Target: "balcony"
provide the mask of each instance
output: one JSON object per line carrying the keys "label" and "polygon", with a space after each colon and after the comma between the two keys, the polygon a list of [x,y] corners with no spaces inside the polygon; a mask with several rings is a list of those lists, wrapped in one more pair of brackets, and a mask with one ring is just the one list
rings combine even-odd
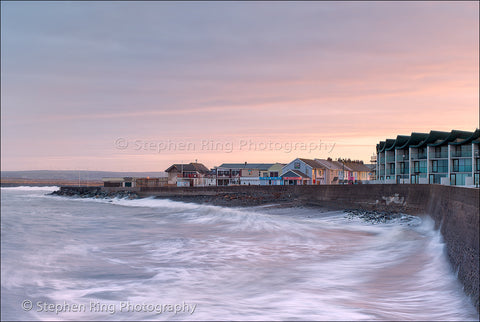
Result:
{"label": "balcony", "polygon": [[415,164],[413,168],[412,166],[412,170],[411,172],[412,174],[421,173],[426,173],[427,171],[427,170],[426,166],[415,166]]}
{"label": "balcony", "polygon": [[472,152],[470,151],[451,151],[451,156],[453,157],[457,157],[461,158],[466,157],[472,157]]}
{"label": "balcony", "polygon": [[440,184],[441,182],[441,178],[444,178],[448,176],[445,174],[432,174],[431,177],[431,179],[429,179],[429,183],[434,184]]}
{"label": "balcony", "polygon": [[427,154],[425,153],[421,153],[417,154],[412,154],[412,159],[418,160],[423,159],[427,159]]}
{"label": "balcony", "polygon": [[433,152],[435,153],[431,153],[430,156],[431,159],[447,159],[448,157],[448,152]]}
{"label": "balcony", "polygon": [[397,161],[407,161],[409,160],[409,156],[408,154],[404,155],[397,154]]}
{"label": "balcony", "polygon": [[452,168],[452,172],[464,172],[471,173],[472,171],[472,167],[471,165],[457,166],[454,165]]}

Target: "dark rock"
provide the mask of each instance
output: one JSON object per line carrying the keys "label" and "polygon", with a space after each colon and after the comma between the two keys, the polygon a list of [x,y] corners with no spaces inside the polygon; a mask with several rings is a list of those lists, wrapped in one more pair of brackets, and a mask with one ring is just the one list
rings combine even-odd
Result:
{"label": "dark rock", "polygon": [[135,199],[139,198],[136,192],[129,191],[108,192],[102,191],[101,187],[61,187],[60,190],[55,191],[49,194],[51,195],[64,196],[80,198],[102,198],[104,199],[119,198]]}

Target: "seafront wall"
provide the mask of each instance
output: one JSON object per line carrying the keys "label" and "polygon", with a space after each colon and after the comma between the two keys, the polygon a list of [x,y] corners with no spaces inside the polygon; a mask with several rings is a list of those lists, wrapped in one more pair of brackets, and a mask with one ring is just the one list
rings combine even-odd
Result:
{"label": "seafront wall", "polygon": [[236,206],[263,203],[271,203],[294,202],[295,204],[317,206],[332,209],[358,209],[399,212],[415,215],[429,215],[434,219],[436,228],[440,229],[446,245],[446,252],[454,270],[458,273],[458,277],[464,286],[465,293],[471,297],[479,311],[479,259],[479,232],[480,220],[479,216],[480,200],[479,189],[437,185],[385,184],[374,185],[332,185],[310,186],[243,186],[221,187],[190,187],[180,188],[174,187],[137,189],[137,194],[142,197],[153,196],[177,200],[209,202],[220,199],[227,205],[231,204]]}
{"label": "seafront wall", "polygon": [[479,238],[479,218],[480,200],[479,189],[472,189],[459,187],[441,186],[432,185],[430,189],[430,196],[425,206],[426,211],[435,221],[441,232],[445,242],[448,256],[453,267],[458,273],[458,277],[464,286],[465,293],[471,297],[478,311],[480,311],[479,294],[480,281],[479,278],[479,247],[480,243]]}

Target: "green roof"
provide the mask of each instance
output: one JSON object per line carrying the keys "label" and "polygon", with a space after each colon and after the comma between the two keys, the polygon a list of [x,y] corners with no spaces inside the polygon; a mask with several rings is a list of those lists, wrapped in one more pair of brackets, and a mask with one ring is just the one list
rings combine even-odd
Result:
{"label": "green roof", "polygon": [[450,131],[452,132],[438,131],[431,130],[429,134],[425,133],[413,132],[410,136],[398,135],[396,139],[387,139],[384,141],[380,141],[376,146],[377,153],[388,151],[395,149],[403,149],[411,147],[415,148],[419,148],[427,146],[438,146],[447,144],[454,145],[459,145],[471,143],[479,143],[480,130],[476,129],[474,132],[455,130]]}
{"label": "green roof", "polygon": [[388,148],[384,149],[387,151],[394,149],[397,146],[402,145],[409,140],[410,136],[400,135],[398,135],[393,145]]}
{"label": "green roof", "polygon": [[378,143],[376,147],[377,152],[379,152],[379,150],[382,150],[386,142],[384,141],[380,141],[379,145]]}
{"label": "green roof", "polygon": [[396,140],[394,139],[387,139],[385,144],[381,150],[378,152],[385,152],[383,151],[388,150],[393,146],[394,146]]}
{"label": "green roof", "polygon": [[471,142],[475,143],[479,143],[480,131],[479,129],[476,129],[471,136],[463,140],[460,140],[456,142],[450,142],[449,145],[458,145],[467,144]]}
{"label": "green roof", "polygon": [[408,148],[409,146],[418,144],[427,138],[429,134],[425,133],[423,133],[413,132],[410,136],[410,137],[404,144],[400,146],[396,146],[396,149],[403,149],[407,147]]}
{"label": "green roof", "polygon": [[452,142],[458,139],[466,139],[473,135],[473,132],[462,131],[456,130],[452,130],[448,136],[444,139],[436,143],[428,144],[428,146],[433,146],[433,147],[442,145],[447,144],[450,142]]}
{"label": "green roof", "polygon": [[427,138],[421,142],[415,145],[410,145],[410,147],[418,148],[426,146],[428,144],[433,144],[438,141],[446,139],[450,134],[450,132],[440,131],[430,131],[430,132]]}

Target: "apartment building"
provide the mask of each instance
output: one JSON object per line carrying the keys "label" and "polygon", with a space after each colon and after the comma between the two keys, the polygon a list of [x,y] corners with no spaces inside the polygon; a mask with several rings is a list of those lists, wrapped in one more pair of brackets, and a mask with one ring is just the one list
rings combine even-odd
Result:
{"label": "apartment building", "polygon": [[478,128],[473,132],[454,130],[449,132],[441,131],[431,131],[427,133],[420,133],[414,132],[410,136],[400,135],[393,139],[387,139],[378,143],[376,147],[377,154],[376,179],[383,183],[398,183],[459,185],[463,186],[478,185],[479,175],[479,138],[480,132]]}

